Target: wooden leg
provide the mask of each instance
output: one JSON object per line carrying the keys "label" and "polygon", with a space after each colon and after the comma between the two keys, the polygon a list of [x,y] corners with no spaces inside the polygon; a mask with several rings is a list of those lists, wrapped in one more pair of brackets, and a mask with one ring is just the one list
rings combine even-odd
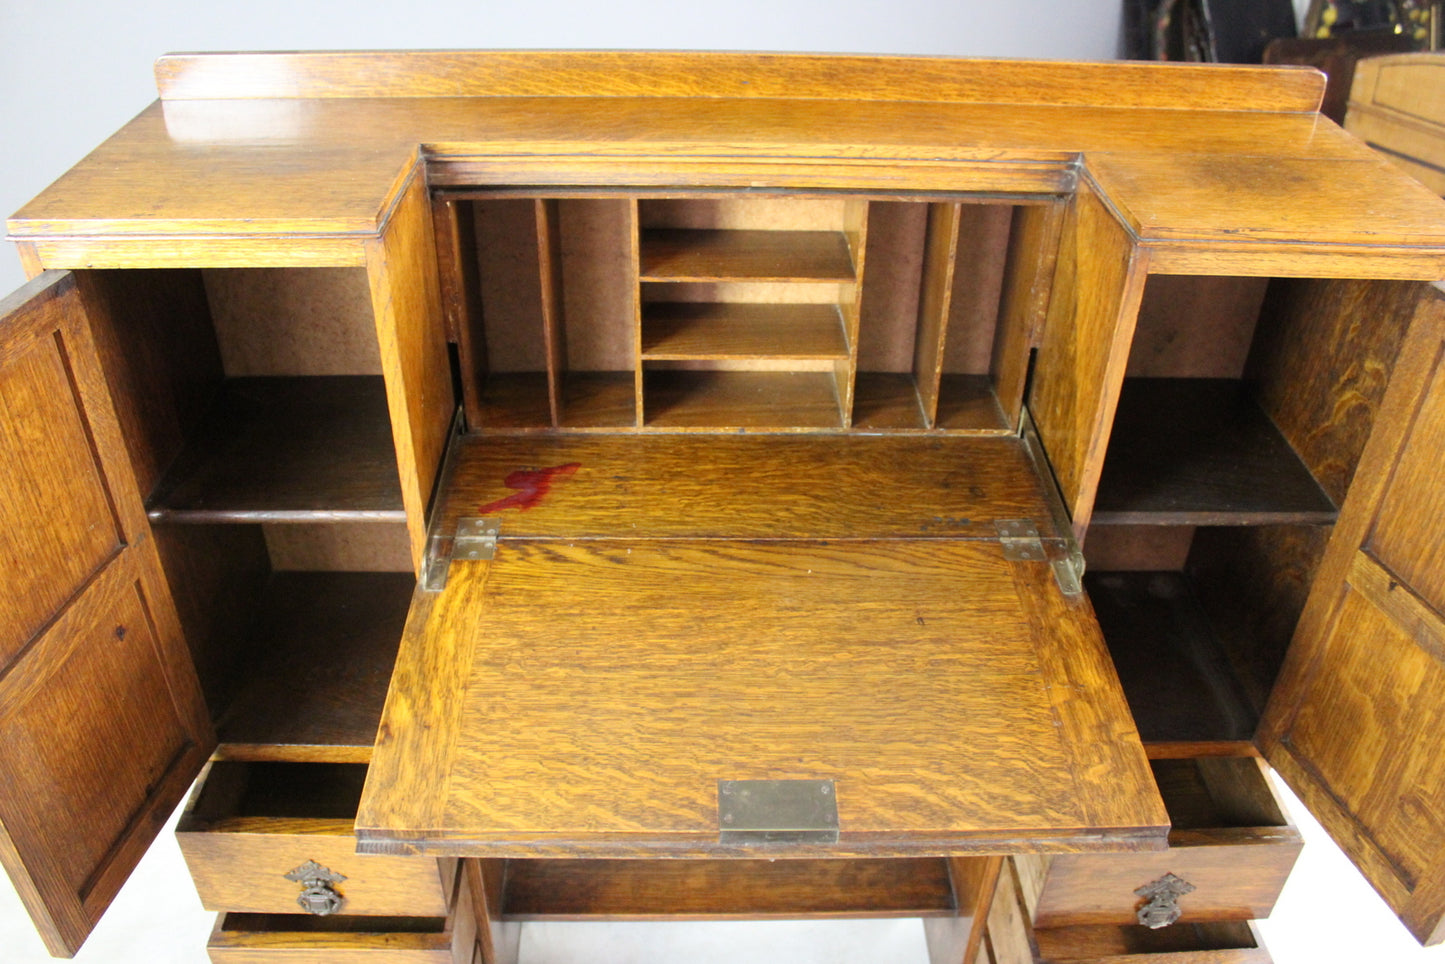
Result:
{"label": "wooden leg", "polygon": [[958,913],[953,917],[924,919],[924,928],[931,964],[973,964],[978,959],[992,902],[999,887],[999,881],[1005,858],[999,856],[949,858],[949,868]]}
{"label": "wooden leg", "polygon": [[506,861],[501,859],[466,859],[464,873],[469,888],[476,915],[478,952],[481,964],[517,964],[520,945],[521,927],[520,922],[503,922],[502,917],[506,869]]}

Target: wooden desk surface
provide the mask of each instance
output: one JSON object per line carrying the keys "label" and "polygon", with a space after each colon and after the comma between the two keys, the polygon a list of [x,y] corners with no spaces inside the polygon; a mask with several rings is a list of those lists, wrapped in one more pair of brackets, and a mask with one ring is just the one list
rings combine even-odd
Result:
{"label": "wooden desk surface", "polygon": [[1310,71],[1214,69],[1192,65],[1061,64],[910,58],[819,58],[754,55],[417,53],[218,55],[168,58],[158,68],[164,96],[14,216],[8,230],[43,267],[363,263],[362,242],[383,229],[407,175],[425,157],[431,186],[569,186],[677,189],[712,187],[981,193],[1043,198],[1070,194],[1084,172],[1139,242],[1157,247],[1157,271],[1412,277],[1445,277],[1445,205],[1312,110],[1322,82]]}
{"label": "wooden desk surface", "polygon": [[[790,856],[1146,849],[1161,847],[1168,822],[1087,600],[1062,595],[1045,562],[1009,561],[981,524],[926,536],[936,516],[980,519],[993,499],[1048,529],[1048,512],[1017,441],[889,438],[801,439],[659,436],[627,439],[628,472],[597,462],[596,439],[493,439],[463,451],[461,497],[501,520],[503,537],[491,562],[454,562],[446,591],[414,603],[356,825],[361,851],[496,856],[743,856],[757,851],[719,842],[719,779],[833,779],[837,789],[841,837],[836,845],[792,844],[775,851]],[[502,469],[576,464],[533,511],[505,505]],[[850,445],[829,474],[796,472],[806,454],[777,448]],[[596,535],[597,507],[607,504],[625,537]],[[792,468],[793,486],[771,486],[780,465]],[[991,481],[968,481],[976,466],[992,461]],[[795,534],[809,517],[824,531],[810,539]],[[940,472],[961,483],[934,489]]]}

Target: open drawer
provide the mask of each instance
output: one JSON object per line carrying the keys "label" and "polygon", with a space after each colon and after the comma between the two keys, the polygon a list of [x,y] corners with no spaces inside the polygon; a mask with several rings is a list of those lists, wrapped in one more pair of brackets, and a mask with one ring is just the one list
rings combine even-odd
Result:
{"label": "open drawer", "polygon": [[[445,919],[455,886],[456,861],[357,855],[353,823],[366,771],[365,764],[335,764],[216,761],[208,766],[177,827],[177,837],[203,904],[207,909],[245,913],[234,922],[233,929],[269,930],[272,926],[252,916],[310,913],[336,919],[369,916]],[[282,922],[299,932],[301,924]]]}
{"label": "open drawer", "polygon": [[1151,766],[1172,822],[1168,851],[1153,854],[1061,855],[1051,858],[1019,858],[1021,872],[1042,878],[1032,916],[1039,927],[1106,924],[1131,925],[1139,923],[1137,915],[1149,901],[1140,891],[1159,881],[1158,913],[1168,914],[1170,873],[1179,880],[1173,905],[1177,908],[1179,924],[1230,920],[1244,921],[1268,916],[1304,843],[1271,787],[1262,761],[1249,756],[1151,760]]}
{"label": "open drawer", "polygon": [[984,960],[992,964],[1270,964],[1271,960],[1252,921],[1185,921],[1156,929],[1136,924],[1078,924],[1063,926],[1036,926],[1030,922],[1036,884],[1030,860],[1017,858],[1004,861],[987,920]]}

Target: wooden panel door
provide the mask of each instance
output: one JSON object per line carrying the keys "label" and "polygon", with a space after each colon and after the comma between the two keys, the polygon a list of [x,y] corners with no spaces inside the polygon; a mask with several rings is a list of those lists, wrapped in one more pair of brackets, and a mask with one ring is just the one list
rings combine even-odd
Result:
{"label": "wooden panel door", "polygon": [[47,272],[0,303],[0,547],[0,857],[52,954],[70,956],[79,947],[179,800],[214,746],[214,738],[147,521],[73,275]]}
{"label": "wooden panel door", "polygon": [[1445,941],[1445,663],[1445,379],[1445,295],[1427,288],[1393,374],[1391,385],[1298,628],[1259,735],[1266,754],[1419,940],[1427,944]]}

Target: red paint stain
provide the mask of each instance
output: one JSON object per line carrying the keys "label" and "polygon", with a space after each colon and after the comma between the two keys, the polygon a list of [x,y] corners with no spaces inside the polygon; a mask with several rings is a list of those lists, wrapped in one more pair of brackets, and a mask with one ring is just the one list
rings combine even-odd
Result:
{"label": "red paint stain", "polygon": [[580,468],[580,464],[575,462],[543,469],[512,471],[502,482],[507,488],[517,490],[511,495],[479,507],[477,511],[482,515],[513,508],[524,511],[540,504],[550,491],[554,480],[560,476],[570,476]]}

